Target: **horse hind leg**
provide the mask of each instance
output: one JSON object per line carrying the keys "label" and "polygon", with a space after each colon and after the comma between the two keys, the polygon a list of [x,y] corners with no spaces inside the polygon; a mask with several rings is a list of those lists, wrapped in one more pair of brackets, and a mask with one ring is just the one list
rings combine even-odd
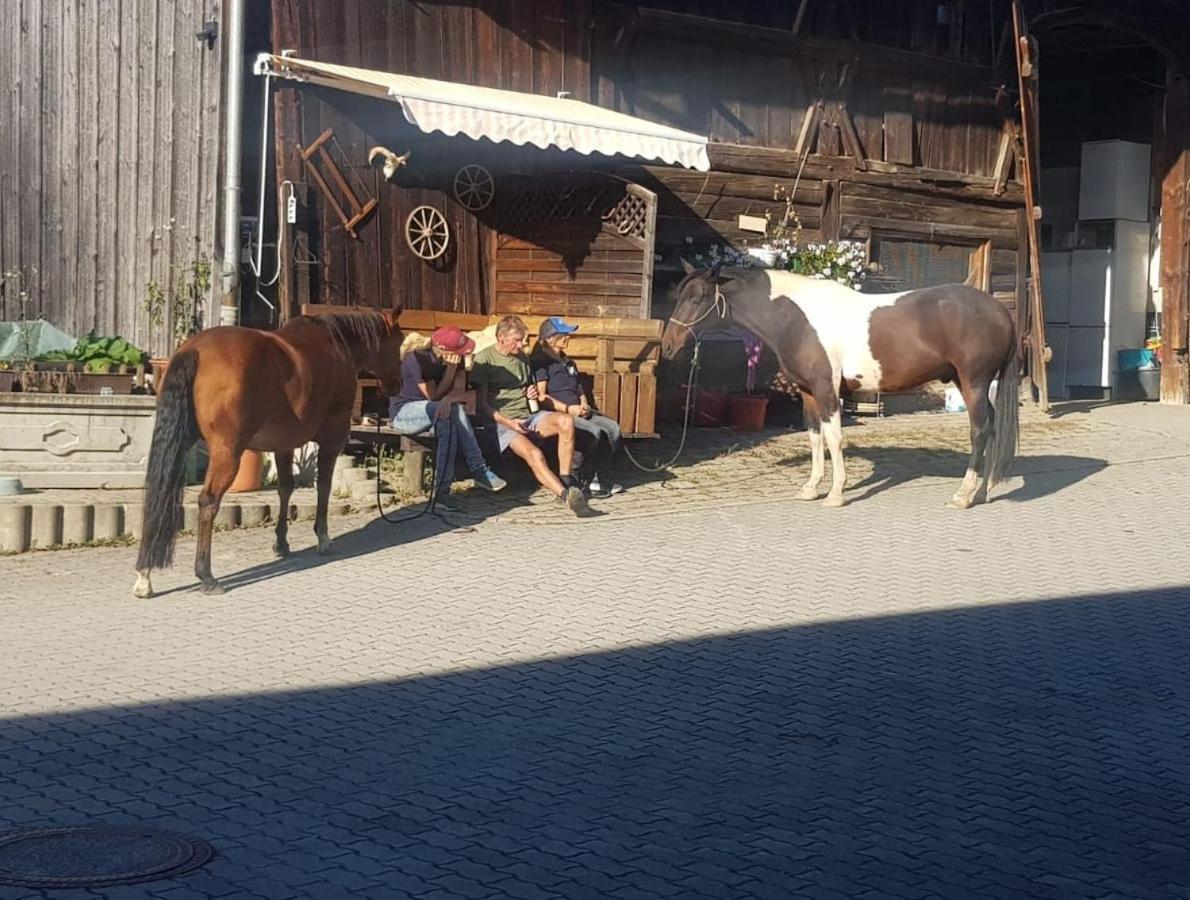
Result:
{"label": "horse hind leg", "polygon": [[231,485],[237,473],[241,451],[234,447],[224,444],[210,445],[209,465],[203,488],[198,499],[199,514],[198,519],[195,573],[202,583],[203,593],[220,594],[225,591],[211,572],[211,546],[214,521],[223,497]]}
{"label": "horse hind leg", "polygon": [[970,427],[971,451],[968,465],[961,484],[947,504],[951,508],[966,509],[978,502],[986,501],[987,487],[984,469],[985,451],[993,429],[992,413],[988,383],[970,384],[964,381],[961,389],[968,412]]}
{"label": "horse hind leg", "polygon": [[810,501],[818,499],[819,493],[819,485],[823,477],[825,465],[822,426],[819,410],[812,396],[807,392],[803,392],[803,413],[811,447],[811,474],[799,493],[799,499]]}
{"label": "horse hind leg", "polygon": [[276,465],[279,502],[277,521],[275,527],[274,554],[284,559],[291,553],[287,538],[291,497],[295,487],[293,470],[294,450],[276,451],[274,457]]}
{"label": "horse hind leg", "polygon": [[342,445],[319,443],[317,473],[317,505],[314,531],[318,541],[318,554],[323,555],[331,554],[333,548],[333,543],[330,537],[327,522],[329,499],[332,484],[335,462],[342,449]]}

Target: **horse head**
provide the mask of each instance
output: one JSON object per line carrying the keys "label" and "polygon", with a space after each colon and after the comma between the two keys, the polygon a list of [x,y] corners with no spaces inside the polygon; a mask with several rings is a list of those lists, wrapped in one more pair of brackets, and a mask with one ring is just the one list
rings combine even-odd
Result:
{"label": "horse head", "polygon": [[695,335],[700,326],[708,321],[712,322],[726,315],[727,309],[721,288],[733,279],[722,274],[718,263],[709,268],[696,268],[683,258],[681,262],[686,275],[677,287],[676,305],[662,335],[662,354],[664,359],[671,359],[678,354]]}
{"label": "horse head", "polygon": [[399,303],[394,309],[377,311],[383,324],[382,332],[372,351],[370,359],[366,367],[381,383],[383,391],[389,395],[396,394],[400,388],[400,348],[403,338],[403,333],[397,320],[403,308]]}

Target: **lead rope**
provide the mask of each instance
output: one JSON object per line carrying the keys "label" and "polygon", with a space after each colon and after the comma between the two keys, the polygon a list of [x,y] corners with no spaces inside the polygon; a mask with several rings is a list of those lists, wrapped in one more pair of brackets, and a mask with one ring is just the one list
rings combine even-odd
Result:
{"label": "lead rope", "polygon": [[[380,417],[376,416],[377,448],[376,466],[377,470],[376,505],[381,518],[388,524],[401,524],[413,521],[431,512],[441,517],[434,509],[437,499],[439,486],[442,480],[439,470],[443,465],[442,461],[448,454],[435,451],[435,472],[429,495],[423,508],[415,514],[390,518],[383,508],[382,501],[382,472],[383,444],[380,440],[381,432]],[[453,440],[453,422],[447,419],[447,440]],[[435,434],[437,432],[435,421]]]}
{"label": "lead rope", "polygon": [[695,389],[700,364],[701,338],[694,330],[693,326],[698,324],[714,313],[718,313],[721,318],[726,318],[729,312],[726,299],[718,285],[715,286],[715,302],[705,313],[689,323],[679,321],[671,317],[670,321],[688,330],[694,338],[694,350],[692,355],[690,373],[688,378],[681,438],[677,450],[669,460],[663,463],[659,462],[652,467],[646,466],[638,461],[629,450],[627,443],[623,444],[623,449],[630,462],[639,470],[648,473],[657,473],[670,467],[682,454],[687,437],[692,406],[691,399]]}

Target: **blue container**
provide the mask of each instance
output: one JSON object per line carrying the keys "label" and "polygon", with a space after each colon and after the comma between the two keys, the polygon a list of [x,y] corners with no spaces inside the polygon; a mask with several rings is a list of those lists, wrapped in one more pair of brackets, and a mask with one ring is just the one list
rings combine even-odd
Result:
{"label": "blue container", "polygon": [[1154,369],[1158,367],[1158,362],[1155,350],[1143,349],[1125,349],[1117,351],[1117,360],[1118,370],[1122,372]]}

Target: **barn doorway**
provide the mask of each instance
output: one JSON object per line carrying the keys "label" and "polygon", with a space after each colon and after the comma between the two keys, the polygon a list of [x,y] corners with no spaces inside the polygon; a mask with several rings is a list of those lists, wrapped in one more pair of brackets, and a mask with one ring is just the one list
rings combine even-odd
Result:
{"label": "barn doorway", "polygon": [[1153,342],[1161,334],[1161,289],[1158,262],[1162,167],[1161,127],[1166,89],[1166,58],[1143,38],[1101,22],[1041,18],[1033,26],[1041,63],[1039,84],[1040,156],[1039,201],[1044,213],[1040,226],[1041,268],[1046,340],[1053,354],[1048,367],[1049,394],[1056,399],[1158,399],[1161,384]]}

